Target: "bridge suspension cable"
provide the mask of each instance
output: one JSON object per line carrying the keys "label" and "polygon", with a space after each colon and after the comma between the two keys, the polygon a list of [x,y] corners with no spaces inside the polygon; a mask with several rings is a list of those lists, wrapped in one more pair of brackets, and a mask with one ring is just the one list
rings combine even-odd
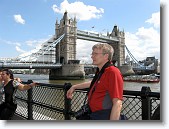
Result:
{"label": "bridge suspension cable", "polygon": [[143,66],[144,68],[144,65],[140,64],[138,60],[134,57],[125,44],[125,47],[128,53],[134,62],[138,64],[139,66]]}
{"label": "bridge suspension cable", "polygon": [[45,47],[39,50],[38,52],[32,54],[34,54],[37,55],[33,58],[36,58],[40,56],[45,54],[55,47],[63,38],[65,35],[64,33],[63,35],[62,35],[56,40],[52,43]]}
{"label": "bridge suspension cable", "polygon": [[65,35],[66,34],[62,34],[59,38],[56,38],[58,39],[48,45],[44,47],[43,47],[36,52],[34,53],[32,53],[23,57],[17,58],[18,59],[26,58],[27,57],[31,57],[31,59],[36,59],[42,55],[46,54],[48,52],[52,49],[62,40]]}
{"label": "bridge suspension cable", "polygon": [[[30,53],[24,56],[17,57],[16,60],[19,60],[27,58],[25,57],[30,57],[32,54],[33,53],[29,52]],[[44,43],[42,44],[44,44],[50,41],[51,40],[53,40],[54,36],[52,36],[49,40]],[[38,48],[37,51],[38,53]]]}
{"label": "bridge suspension cable", "polygon": [[125,44],[125,47],[129,55],[132,59],[134,62],[135,64],[136,62],[136,66],[133,66],[133,68],[141,69],[154,70],[154,63],[151,64],[147,66],[140,64],[139,62],[133,55],[129,50]]}

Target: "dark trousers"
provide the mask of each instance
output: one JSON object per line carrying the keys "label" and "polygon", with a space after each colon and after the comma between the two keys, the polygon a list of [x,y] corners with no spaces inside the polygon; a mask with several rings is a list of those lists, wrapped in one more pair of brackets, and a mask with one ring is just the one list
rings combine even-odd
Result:
{"label": "dark trousers", "polygon": [[107,110],[102,110],[94,112],[93,111],[90,115],[90,119],[93,120],[110,120],[110,117],[111,109],[105,109]]}
{"label": "dark trousers", "polygon": [[[105,110],[95,111],[97,112],[92,112],[90,115],[90,119],[93,120],[110,120],[111,109],[103,109]],[[121,114],[120,115],[119,121],[120,120],[127,120],[127,117],[125,115]]]}
{"label": "dark trousers", "polygon": [[16,104],[12,105],[4,103],[3,102],[0,106],[0,120],[9,120],[13,115],[17,107],[17,105]]}

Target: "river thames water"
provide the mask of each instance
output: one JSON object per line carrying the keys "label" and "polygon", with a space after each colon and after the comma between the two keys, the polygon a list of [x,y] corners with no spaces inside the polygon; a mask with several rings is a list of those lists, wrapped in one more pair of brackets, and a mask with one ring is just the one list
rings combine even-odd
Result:
{"label": "river thames water", "polygon": [[[16,74],[13,76],[21,78],[22,81],[32,80],[36,82],[43,83],[58,84],[64,85],[62,84],[67,83],[69,83],[73,84],[71,85],[80,83],[88,81],[91,79],[79,80],[49,80],[49,76],[47,75],[37,75],[21,74]],[[160,82],[158,83],[145,83],[129,82],[124,82],[124,90],[140,91],[143,85],[144,86],[149,86],[152,92],[160,92]]]}

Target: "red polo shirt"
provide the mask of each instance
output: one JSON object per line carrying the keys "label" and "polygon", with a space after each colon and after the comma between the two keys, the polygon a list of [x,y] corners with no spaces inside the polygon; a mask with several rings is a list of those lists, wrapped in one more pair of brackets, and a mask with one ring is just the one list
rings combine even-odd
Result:
{"label": "red polo shirt", "polygon": [[113,98],[117,98],[122,100],[123,98],[123,78],[118,68],[114,67],[115,66],[111,66],[106,68],[99,81],[94,84],[93,89],[95,86],[95,89],[93,93],[92,94],[92,89],[90,91],[88,96],[89,100],[89,104],[92,111],[93,112],[104,109],[111,109],[112,107],[112,100]]}

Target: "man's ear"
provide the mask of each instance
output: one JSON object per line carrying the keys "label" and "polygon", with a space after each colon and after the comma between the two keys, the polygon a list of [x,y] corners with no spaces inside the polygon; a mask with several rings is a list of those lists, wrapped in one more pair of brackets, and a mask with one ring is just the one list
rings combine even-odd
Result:
{"label": "man's ear", "polygon": [[104,56],[108,61],[109,56],[110,55],[106,54]]}

